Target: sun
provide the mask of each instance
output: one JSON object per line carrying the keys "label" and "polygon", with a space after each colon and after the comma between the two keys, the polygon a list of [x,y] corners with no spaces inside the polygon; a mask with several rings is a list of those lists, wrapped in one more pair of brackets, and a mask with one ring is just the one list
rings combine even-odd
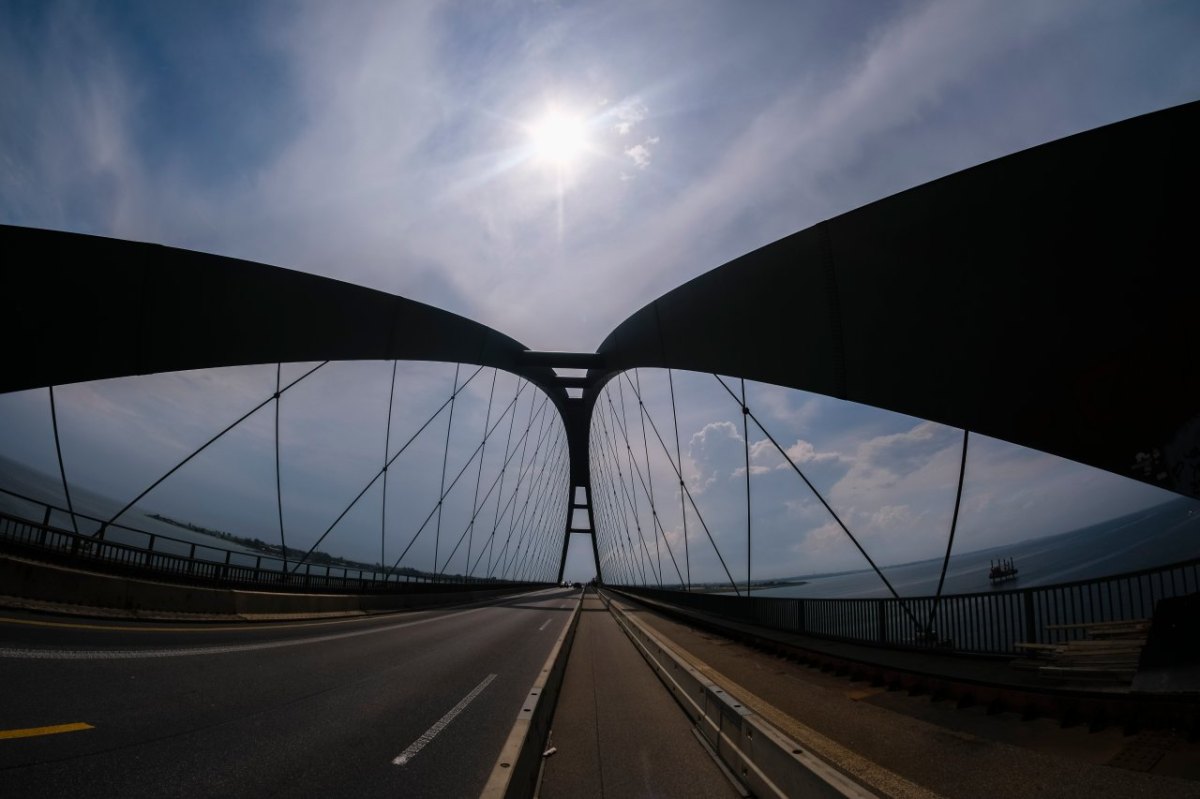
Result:
{"label": "sun", "polygon": [[587,128],[584,118],[554,108],[528,126],[532,155],[539,161],[559,167],[568,167],[577,162],[587,147]]}

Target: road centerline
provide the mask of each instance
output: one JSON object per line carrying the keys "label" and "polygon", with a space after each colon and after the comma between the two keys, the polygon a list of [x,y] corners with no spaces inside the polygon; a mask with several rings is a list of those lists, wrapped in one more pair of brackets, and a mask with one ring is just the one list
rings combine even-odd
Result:
{"label": "road centerline", "polygon": [[75,722],[66,724],[54,725],[32,728],[4,730],[0,730],[0,740],[6,740],[49,735],[93,729],[93,725],[82,722]]}
{"label": "road centerline", "polygon": [[498,675],[489,674],[457,704],[452,708],[411,744],[399,755],[391,761],[394,765],[403,766],[409,762],[462,712],[475,698],[479,696]]}

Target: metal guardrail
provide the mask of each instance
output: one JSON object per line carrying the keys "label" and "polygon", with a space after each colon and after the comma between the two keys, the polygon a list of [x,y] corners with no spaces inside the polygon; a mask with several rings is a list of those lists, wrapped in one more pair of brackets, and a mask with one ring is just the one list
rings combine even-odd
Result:
{"label": "metal guardrail", "polygon": [[[49,525],[51,506],[46,506],[45,518],[39,522],[0,512],[0,544],[4,549],[78,566],[101,566],[108,572],[168,579],[206,585],[251,587],[260,590],[319,592],[326,591],[381,592],[470,589],[516,585],[510,581],[462,576],[417,574],[306,562],[297,567],[294,559],[284,562],[282,558],[207,545],[117,525],[99,526],[94,534],[78,533]],[[79,518],[97,522],[101,520],[76,514]]]}
{"label": "metal guardrail", "polygon": [[806,797],[832,799],[871,799],[877,796],[871,789],[844,774],[811,751],[807,743],[802,745],[745,705],[744,700],[732,695],[713,681],[711,672],[702,671],[675,652],[646,624],[628,613],[602,592],[598,592],[618,624],[688,716],[715,756],[757,797]]}
{"label": "metal guardrail", "polygon": [[[613,586],[627,593],[771,629],[817,637],[908,649],[934,649],[962,654],[1015,655],[1017,642],[1053,644],[1084,638],[1083,624],[1151,618],[1158,600],[1200,591],[1200,558],[1169,565],[1106,577],[1045,586],[933,597],[862,599],[828,599],[733,596],[634,586]],[[924,628],[936,600],[937,612],[933,633]]]}

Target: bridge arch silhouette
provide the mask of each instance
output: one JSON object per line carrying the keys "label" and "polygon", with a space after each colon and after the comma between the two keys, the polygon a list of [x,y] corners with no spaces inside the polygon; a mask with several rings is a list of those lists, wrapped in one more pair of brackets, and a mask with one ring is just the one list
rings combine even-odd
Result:
{"label": "bridge arch silhouette", "polygon": [[[832,396],[982,433],[1200,499],[1200,372],[1193,367],[1199,271],[1179,258],[1196,252],[1195,200],[1200,103],[1192,103],[1090,131],[993,161],[884,199],[808,228],[708,272],[653,301],[618,326],[593,353],[536,352],[484,325],[406,298],[287,269],[151,244],[8,226],[0,228],[0,291],[8,300],[9,327],[22,335],[0,374],[0,393],[105,378],[221,366],[337,360],[427,360],[486,365],[525,377],[549,396],[566,426],[570,463],[570,507],[579,488],[590,491],[587,435],[600,389],[624,371],[646,366],[719,373]],[[569,511],[558,576],[561,581],[572,523]],[[554,368],[587,369],[585,377],[558,377]],[[599,575],[595,524],[588,524]]]}

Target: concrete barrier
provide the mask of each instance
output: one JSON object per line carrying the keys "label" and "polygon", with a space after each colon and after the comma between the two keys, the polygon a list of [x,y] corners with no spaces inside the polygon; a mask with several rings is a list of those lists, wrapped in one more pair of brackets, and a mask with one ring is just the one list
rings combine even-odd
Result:
{"label": "concrete barrier", "polygon": [[831,799],[865,799],[878,796],[817,757],[738,701],[673,652],[645,625],[602,595],[616,620],[697,727],[718,757],[756,797],[827,797]]}

